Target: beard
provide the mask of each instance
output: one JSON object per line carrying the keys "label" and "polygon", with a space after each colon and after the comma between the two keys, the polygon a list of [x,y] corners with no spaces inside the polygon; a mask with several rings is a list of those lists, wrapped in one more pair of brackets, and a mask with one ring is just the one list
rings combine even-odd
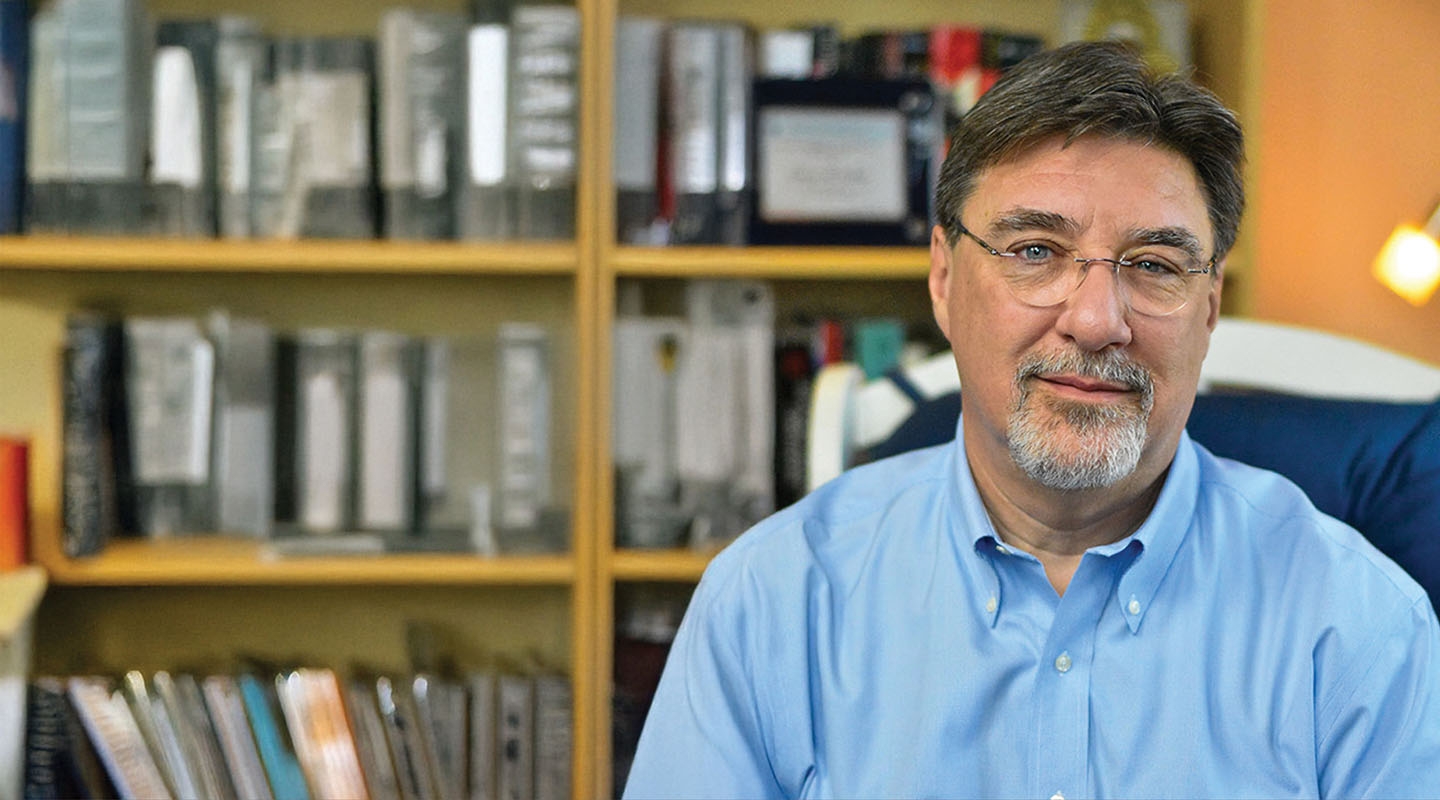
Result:
{"label": "beard", "polygon": [[[1073,491],[1109,487],[1135,471],[1148,438],[1147,429],[1154,398],[1153,381],[1148,370],[1115,351],[1097,354],[1074,352],[1046,356],[1033,353],[1018,366],[1015,379],[1017,397],[1008,421],[1007,438],[1010,452],[1016,464],[1034,481],[1054,490]],[[1138,403],[1113,404],[1090,404],[1031,393],[1032,378],[1048,373],[1065,373],[1124,385],[1137,395]]]}

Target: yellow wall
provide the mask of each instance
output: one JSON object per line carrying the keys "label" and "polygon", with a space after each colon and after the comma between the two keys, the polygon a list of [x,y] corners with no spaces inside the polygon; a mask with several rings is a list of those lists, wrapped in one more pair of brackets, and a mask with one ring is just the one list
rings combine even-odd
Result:
{"label": "yellow wall", "polygon": [[1440,364],[1440,295],[1418,310],[1384,288],[1369,275],[1372,259],[1396,223],[1403,221],[1422,223],[1440,198],[1440,2],[1429,0],[1278,0],[1265,4],[1263,20],[1263,74],[1260,87],[1260,128],[1250,145],[1258,166],[1251,193],[1257,263],[1250,288],[1249,311],[1256,317],[1310,325],[1362,338]]}

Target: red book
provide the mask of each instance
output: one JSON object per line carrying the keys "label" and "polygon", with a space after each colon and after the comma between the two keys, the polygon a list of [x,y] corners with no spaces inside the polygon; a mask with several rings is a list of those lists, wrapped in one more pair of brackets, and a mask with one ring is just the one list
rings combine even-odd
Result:
{"label": "red book", "polygon": [[5,437],[0,439],[0,570],[13,569],[28,562],[29,517],[28,508],[28,443],[20,439]]}

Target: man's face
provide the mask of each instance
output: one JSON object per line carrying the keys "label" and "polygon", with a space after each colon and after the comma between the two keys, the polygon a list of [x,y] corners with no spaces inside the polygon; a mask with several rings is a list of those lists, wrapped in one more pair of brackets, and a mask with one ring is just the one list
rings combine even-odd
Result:
{"label": "man's face", "polygon": [[[1199,274],[1189,277],[1184,307],[1166,316],[1143,315],[1130,308],[1113,267],[1096,261],[1077,290],[1057,306],[1037,307],[1018,300],[1006,281],[1003,261],[963,235],[950,246],[938,226],[932,236],[930,286],[936,319],[954,350],[965,400],[965,441],[973,469],[1020,475],[1054,489],[1089,489],[1113,486],[1147,487],[1165,471],[1190,411],[1202,361],[1219,312],[1220,279]],[[1002,253],[1034,240],[1062,245],[1085,257],[1117,258],[1136,252],[1159,231],[1170,237],[1190,235],[1199,245],[1202,264],[1211,257],[1214,238],[1203,195],[1190,162],[1172,151],[1118,139],[1084,137],[1066,146],[1057,138],[980,174],[959,222]]]}

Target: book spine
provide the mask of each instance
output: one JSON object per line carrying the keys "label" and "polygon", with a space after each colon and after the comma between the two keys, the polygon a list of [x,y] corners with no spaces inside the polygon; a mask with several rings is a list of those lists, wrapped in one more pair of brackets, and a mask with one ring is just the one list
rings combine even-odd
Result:
{"label": "book spine", "polygon": [[227,238],[248,238],[254,235],[252,201],[252,140],[255,134],[257,92],[261,84],[268,47],[257,20],[235,15],[224,15],[217,20],[218,39],[215,48],[215,87],[216,115],[215,124],[216,214],[218,235]]}
{"label": "book spine", "polygon": [[234,783],[238,797],[244,800],[272,800],[272,796],[236,679],[230,675],[210,675],[202,681],[202,690],[207,710],[213,722],[227,769]]}
{"label": "book spine", "polygon": [[152,753],[125,698],[113,689],[108,679],[92,676],[75,676],[67,680],[67,693],[76,710],[85,730],[116,789],[121,800],[148,798],[168,798],[172,796]]}
{"label": "book spine", "polygon": [[73,317],[68,322],[64,361],[62,492],[63,546],[66,555],[74,558],[98,554],[114,534],[117,521],[115,455],[110,403],[116,371],[113,323],[97,317],[85,315]]}
{"label": "book spine", "polygon": [[572,687],[568,677],[557,675],[542,675],[535,678],[535,773],[534,800],[568,800],[571,796],[572,780],[573,732]]}
{"label": "book spine", "polygon": [[158,235],[209,237],[216,236],[216,143],[217,89],[216,62],[219,33],[214,20],[164,20],[157,25],[152,88],[151,158],[147,230]]}
{"label": "book spine", "polygon": [[26,0],[0,0],[0,235],[11,235],[20,232],[23,217],[25,143],[28,71],[29,26]]}
{"label": "book spine", "polygon": [[382,16],[379,49],[380,174],[384,203],[384,225],[386,237],[401,239],[448,239],[454,236],[456,186],[461,162],[458,156],[464,102],[462,81],[465,46],[465,22],[459,14],[393,9]]}
{"label": "book spine", "polygon": [[668,89],[666,104],[670,192],[673,204],[670,222],[670,243],[675,244],[712,244],[718,242],[716,198],[720,185],[719,172],[721,123],[720,96],[720,35],[716,24],[686,23],[671,27],[667,41],[666,78]]}
{"label": "book spine", "polygon": [[29,474],[28,441],[7,437],[0,437],[0,572],[21,566],[29,561],[29,507],[28,496]]}
{"label": "book spine", "polygon": [[497,517],[500,530],[514,532],[518,549],[535,550],[553,549],[540,528],[542,512],[550,501],[550,366],[548,354],[548,334],[539,326],[522,323],[508,323],[501,326],[497,356],[499,395],[499,445]]}
{"label": "book spine", "polygon": [[457,211],[457,236],[469,240],[489,240],[509,238],[515,234],[514,186],[509,167],[510,71],[510,30],[507,24],[490,23],[473,26],[469,31],[466,42],[465,169],[462,176]]}
{"label": "book spine", "polygon": [[534,797],[534,691],[532,678],[520,675],[504,675],[499,678],[498,693],[498,744],[497,795],[500,800],[529,800]]}
{"label": "book spine", "polygon": [[754,111],[752,88],[754,76],[753,33],[738,22],[720,25],[718,50],[719,100],[718,181],[716,203],[716,241],[721,244],[744,245],[748,239],[753,187],[751,130]]}
{"label": "book spine", "polygon": [[242,697],[259,753],[275,797],[287,800],[308,800],[311,795],[289,734],[280,713],[273,686],[268,686],[258,675],[247,673],[238,677]]}
{"label": "book spine", "polygon": [[617,242],[645,245],[654,239],[653,229],[659,211],[657,189],[660,71],[664,23],[658,19],[623,16],[616,21],[615,79],[613,93],[615,104],[614,179],[617,196]]}
{"label": "book spine", "polygon": [[357,520],[359,527],[369,530],[411,530],[415,518],[414,488],[415,410],[412,406],[415,393],[415,344],[408,336],[384,331],[368,331],[359,336],[359,390],[357,394],[358,431]]}
{"label": "book spine", "polygon": [[579,13],[573,6],[551,5],[524,5],[514,8],[511,25],[514,42],[511,73],[511,99],[510,158],[516,185],[517,236],[527,239],[570,239],[575,232],[579,86],[578,70],[580,27]]}

